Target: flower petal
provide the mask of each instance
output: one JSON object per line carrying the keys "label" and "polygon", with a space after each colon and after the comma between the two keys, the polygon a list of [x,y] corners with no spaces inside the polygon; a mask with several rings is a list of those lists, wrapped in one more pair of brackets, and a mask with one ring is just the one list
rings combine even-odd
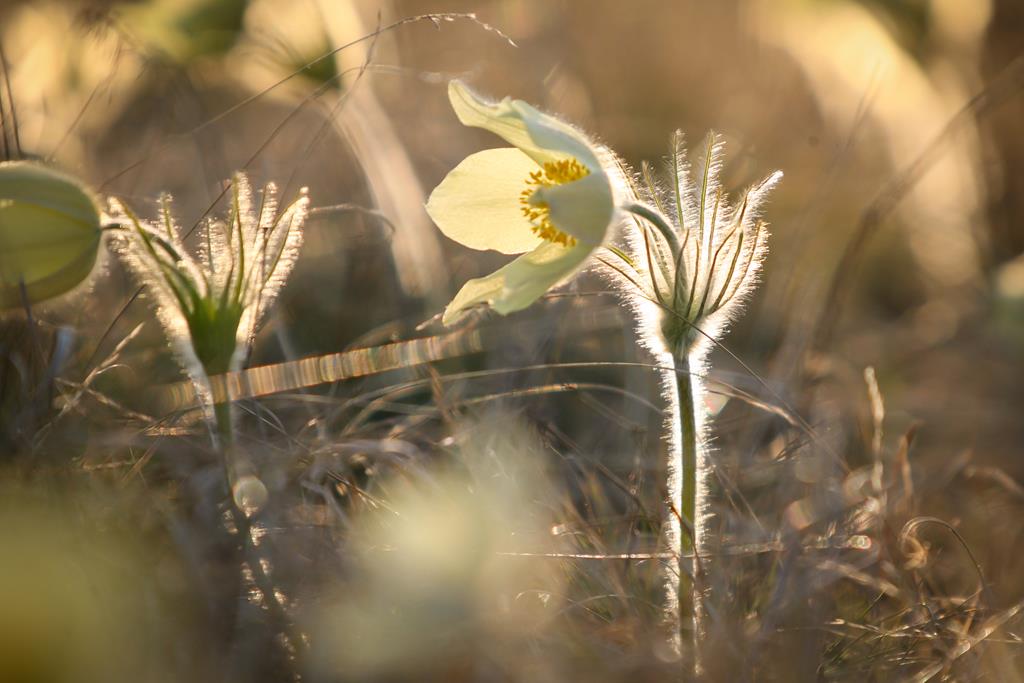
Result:
{"label": "flower petal", "polygon": [[90,192],[72,177],[33,162],[10,162],[0,164],[0,309],[21,306],[23,297],[22,286],[30,304],[53,297],[73,289],[90,275],[97,258],[100,241],[100,217],[96,203]]}
{"label": "flower petal", "polygon": [[608,180],[602,172],[598,171],[578,180],[565,184],[538,189],[536,198],[548,203],[550,220],[560,230],[577,238],[580,242],[593,248],[599,245],[604,239],[614,211],[614,204]]}
{"label": "flower petal", "polygon": [[557,244],[545,242],[534,250],[521,256],[488,276],[468,281],[445,310],[442,322],[447,325],[456,321],[470,307],[483,303],[490,304],[493,309],[503,315],[526,308],[539,298],[547,291],[573,274],[583,263],[591,252],[590,247],[578,246],[567,248]]}
{"label": "flower petal", "polygon": [[519,196],[526,187],[525,182],[530,173],[538,170],[537,164],[527,155],[515,148],[502,148],[482,151],[467,157],[434,189],[426,205],[427,212],[446,236],[470,248],[481,250],[491,249],[508,254],[519,254],[535,248],[542,242],[531,230],[531,224],[522,214]]}
{"label": "flower petal", "polygon": [[486,102],[459,80],[449,82],[449,98],[456,115],[464,125],[482,128],[498,135],[528,155],[539,164],[571,157],[575,158],[593,172],[600,168],[596,153],[584,135],[573,127],[551,116],[542,113],[523,101],[506,98],[496,103]]}
{"label": "flower petal", "polygon": [[562,153],[557,157],[572,156],[594,173],[601,168],[597,153],[585,135],[573,126],[554,117],[540,112],[531,105],[521,100],[511,100],[510,105],[521,117],[534,144],[543,150],[557,150]]}

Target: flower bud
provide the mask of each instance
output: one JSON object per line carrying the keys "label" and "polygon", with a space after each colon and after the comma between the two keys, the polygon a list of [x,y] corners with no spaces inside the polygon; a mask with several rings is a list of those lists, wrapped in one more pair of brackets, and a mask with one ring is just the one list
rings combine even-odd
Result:
{"label": "flower bud", "polygon": [[32,304],[60,295],[74,288],[88,278],[96,262],[100,240],[100,212],[92,195],[81,183],[69,176],[34,162],[18,161],[0,163],[0,309],[21,307],[25,303]]}

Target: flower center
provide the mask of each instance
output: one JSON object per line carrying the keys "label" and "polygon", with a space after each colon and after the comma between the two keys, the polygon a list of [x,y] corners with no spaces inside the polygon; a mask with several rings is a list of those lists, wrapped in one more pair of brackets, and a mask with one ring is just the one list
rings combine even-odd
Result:
{"label": "flower center", "polygon": [[589,175],[590,171],[575,159],[571,158],[553,162],[545,162],[540,170],[532,172],[526,180],[526,189],[521,192],[520,199],[522,213],[530,221],[532,231],[542,239],[568,247],[575,246],[578,240],[554,226],[550,219],[550,208],[547,202],[536,196],[539,190],[573,182]]}

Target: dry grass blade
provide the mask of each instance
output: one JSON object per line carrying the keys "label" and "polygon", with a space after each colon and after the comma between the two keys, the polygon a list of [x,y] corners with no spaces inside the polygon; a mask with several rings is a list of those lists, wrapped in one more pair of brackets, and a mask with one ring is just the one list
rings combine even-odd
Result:
{"label": "dry grass blade", "polygon": [[996,632],[1019,614],[1024,608],[1024,602],[1021,602],[989,618],[977,627],[974,634],[964,638],[960,642],[946,657],[943,661],[931,664],[913,678],[914,683],[926,683],[945,670],[961,657],[981,645]]}

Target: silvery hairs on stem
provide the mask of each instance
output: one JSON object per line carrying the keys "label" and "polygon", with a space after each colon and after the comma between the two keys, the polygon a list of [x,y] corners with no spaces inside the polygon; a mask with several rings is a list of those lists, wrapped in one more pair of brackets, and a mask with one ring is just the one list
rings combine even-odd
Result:
{"label": "silvery hairs on stem", "polygon": [[205,399],[211,398],[208,377],[240,369],[258,324],[282,289],[299,255],[309,203],[306,188],[301,189],[299,198],[279,213],[276,185],[267,183],[256,206],[250,183],[243,173],[235,173],[230,188],[230,208],[227,218],[207,220],[199,236],[198,254],[194,257],[185,249],[180,228],[172,215],[170,195],[161,195],[158,220],[150,222],[141,219],[120,200],[111,200],[110,215],[124,228],[116,232],[115,247],[124,263],[148,293],[170,344],[182,366]]}
{"label": "silvery hairs on stem", "polygon": [[765,199],[783,175],[778,170],[746,190],[737,204],[731,204],[720,183],[724,142],[714,132],[707,136],[696,179],[692,178],[682,134],[677,131],[673,136],[664,180],[657,179],[646,162],[639,177],[625,176],[634,205],[625,207],[633,214],[622,229],[627,250],[604,258],[604,269],[619,285],[641,323],[641,340],[652,352],[669,351],[676,357],[688,356],[692,365],[698,365],[713,342],[722,336],[729,321],[735,317],[756,285],[767,250],[768,229],[760,217]]}

